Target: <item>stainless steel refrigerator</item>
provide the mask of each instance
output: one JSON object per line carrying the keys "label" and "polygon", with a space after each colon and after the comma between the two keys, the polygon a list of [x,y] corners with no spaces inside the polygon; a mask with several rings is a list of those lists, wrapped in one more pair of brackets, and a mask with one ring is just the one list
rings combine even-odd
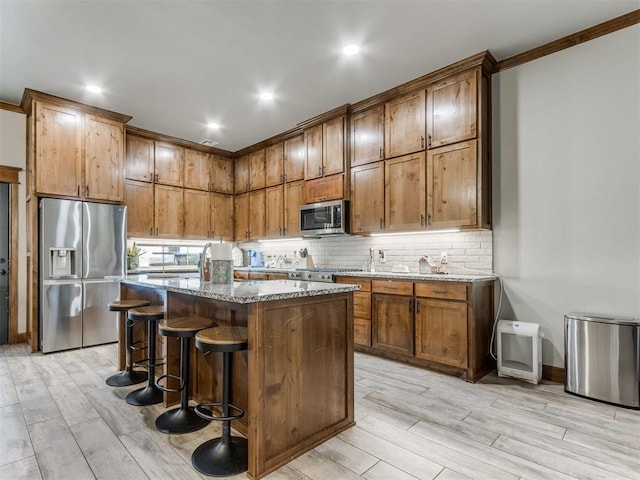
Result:
{"label": "stainless steel refrigerator", "polygon": [[41,198],[39,205],[39,276],[39,321],[40,349],[45,353],[117,341],[117,313],[107,311],[107,303],[119,298],[119,280],[125,276],[126,232],[126,206],[47,198]]}

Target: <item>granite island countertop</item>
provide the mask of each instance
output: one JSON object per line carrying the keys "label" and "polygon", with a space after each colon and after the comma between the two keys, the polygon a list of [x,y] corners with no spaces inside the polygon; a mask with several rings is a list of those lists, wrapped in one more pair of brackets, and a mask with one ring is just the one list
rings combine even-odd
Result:
{"label": "granite island countertop", "polygon": [[220,285],[203,282],[197,276],[189,275],[183,275],[172,278],[150,278],[146,275],[135,275],[124,278],[122,282],[127,284],[160,289],[172,292],[230,302],[243,304],[331,294],[355,291],[360,289],[358,285],[313,282],[290,280],[276,280],[234,281],[232,285]]}

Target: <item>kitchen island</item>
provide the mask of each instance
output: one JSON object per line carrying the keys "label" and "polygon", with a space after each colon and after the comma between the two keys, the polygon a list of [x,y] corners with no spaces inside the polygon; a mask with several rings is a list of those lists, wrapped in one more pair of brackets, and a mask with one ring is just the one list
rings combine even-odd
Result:
{"label": "kitchen island", "polygon": [[[219,326],[244,326],[248,328],[249,350],[233,353],[232,402],[245,410],[245,416],[232,426],[248,437],[249,446],[249,463],[247,475],[251,478],[260,478],[354,424],[353,394],[353,292],[359,286],[285,280],[234,282],[229,286],[214,285],[186,276],[175,278],[151,278],[141,275],[128,277],[121,283],[121,299],[146,299],[165,306],[167,318],[190,315],[210,318]],[[204,355],[192,347],[192,399],[198,402],[220,399],[221,354]],[[158,346],[166,360],[165,373],[179,375],[179,345],[175,338],[158,337]],[[178,393],[164,393],[165,407],[178,402]],[[144,326],[136,325],[134,339],[144,339]],[[124,340],[120,340],[120,368],[124,360]]]}

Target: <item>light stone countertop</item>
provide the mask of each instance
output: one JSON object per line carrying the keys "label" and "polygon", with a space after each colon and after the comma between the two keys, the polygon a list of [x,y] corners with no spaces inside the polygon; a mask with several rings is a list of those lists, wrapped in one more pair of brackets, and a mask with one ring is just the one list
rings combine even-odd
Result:
{"label": "light stone countertop", "polygon": [[190,275],[181,275],[176,278],[150,278],[146,275],[127,276],[122,282],[127,284],[160,289],[172,292],[229,302],[243,304],[324,295],[355,291],[361,288],[356,285],[314,282],[291,280],[241,281],[234,281],[232,285],[219,285],[201,282],[198,276]]}

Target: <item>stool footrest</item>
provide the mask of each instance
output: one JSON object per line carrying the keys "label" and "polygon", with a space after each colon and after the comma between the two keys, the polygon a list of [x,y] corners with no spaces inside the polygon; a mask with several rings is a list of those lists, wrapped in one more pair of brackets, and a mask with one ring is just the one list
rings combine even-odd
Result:
{"label": "stool footrest", "polygon": [[156,357],[155,362],[161,362],[159,363],[151,363],[151,359],[150,358],[146,358],[132,363],[132,367],[138,367],[147,369],[151,367],[159,367],[165,365],[164,358],[157,358]]}
{"label": "stool footrest", "polygon": [[148,349],[148,345],[146,341],[142,340],[138,340],[140,341],[133,342],[129,347],[130,350],[133,351],[145,350]]}
{"label": "stool footrest", "polygon": [[[164,392],[176,393],[180,392],[184,389],[185,385],[181,377],[174,375],[168,374],[164,374],[156,378],[155,384],[157,388]],[[172,379],[176,380],[180,382],[180,387],[176,389],[174,388],[170,388],[159,383],[166,378],[167,379]]]}
{"label": "stool footrest", "polygon": [[217,416],[210,413],[203,407],[223,407],[222,403],[218,402],[204,402],[206,403],[201,403],[196,406],[195,409],[196,414],[202,418],[209,420],[218,421],[230,421],[239,419],[244,416],[244,410],[232,404],[228,404],[228,408],[240,412],[236,415],[230,415],[225,417],[221,416]]}

